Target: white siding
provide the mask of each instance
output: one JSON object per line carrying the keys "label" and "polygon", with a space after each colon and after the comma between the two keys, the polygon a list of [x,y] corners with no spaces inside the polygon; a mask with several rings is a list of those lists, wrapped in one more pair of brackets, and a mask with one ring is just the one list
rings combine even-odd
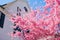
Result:
{"label": "white siding", "polygon": [[[8,33],[13,31],[12,27],[10,27],[14,25],[9,21],[9,20],[7,16],[5,17],[4,28],[1,30],[0,28],[0,40],[11,40],[11,38],[8,34]],[[18,1],[7,8],[6,8],[8,12],[12,14],[16,14],[17,12],[17,5],[20,9],[21,7],[22,12],[21,10],[21,14],[24,14],[22,15],[27,14],[24,10],[23,6],[24,7],[27,7],[29,13],[30,11],[30,9],[26,1],[22,0],[20,0]],[[21,40],[19,38],[15,38],[15,40]]]}

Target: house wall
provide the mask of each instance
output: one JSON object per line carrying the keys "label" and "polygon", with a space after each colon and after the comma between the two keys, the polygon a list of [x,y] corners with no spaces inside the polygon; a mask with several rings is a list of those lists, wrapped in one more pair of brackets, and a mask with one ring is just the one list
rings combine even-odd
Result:
{"label": "house wall", "polygon": [[[17,8],[18,6],[21,10],[21,14],[23,15],[20,16],[23,16],[29,12],[30,12],[30,9],[26,1],[22,1],[20,0],[10,6],[6,8],[7,11],[13,15],[17,14]],[[0,40],[11,40],[11,36],[10,36],[7,34],[13,31],[12,25],[13,27],[13,25],[9,20],[7,16],[5,16],[5,20],[3,29],[0,29]],[[15,38],[13,39],[16,40],[21,40],[23,39]],[[24,7],[26,7],[28,11],[28,12],[25,11]]]}

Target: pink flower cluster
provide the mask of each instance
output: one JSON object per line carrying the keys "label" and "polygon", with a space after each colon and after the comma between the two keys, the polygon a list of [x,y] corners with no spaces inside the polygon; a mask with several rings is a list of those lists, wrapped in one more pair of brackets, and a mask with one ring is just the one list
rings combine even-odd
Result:
{"label": "pink flower cluster", "polygon": [[[44,11],[42,12],[39,10],[32,11],[24,17],[18,16],[15,17],[17,18],[12,18],[11,21],[15,24],[16,24],[14,27],[14,28],[19,27],[16,29],[17,31],[14,31],[17,33],[13,34],[23,38],[23,40],[60,40],[60,32],[59,34],[60,28],[60,4],[59,6],[60,2],[59,0],[44,0],[46,1],[46,5],[44,7]],[[50,11],[49,11],[46,9],[50,8]],[[18,29],[19,30],[17,30],[17,29]]]}

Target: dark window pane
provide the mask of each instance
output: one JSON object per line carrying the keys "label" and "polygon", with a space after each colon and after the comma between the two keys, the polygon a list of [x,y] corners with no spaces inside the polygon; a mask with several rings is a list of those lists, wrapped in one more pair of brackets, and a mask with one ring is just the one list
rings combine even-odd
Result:
{"label": "dark window pane", "polygon": [[24,9],[27,13],[28,11],[26,7],[25,6]]}
{"label": "dark window pane", "polygon": [[17,8],[17,15],[20,16],[21,16],[21,10],[18,6]]}
{"label": "dark window pane", "polygon": [[0,10],[0,28],[3,28],[5,16]]}

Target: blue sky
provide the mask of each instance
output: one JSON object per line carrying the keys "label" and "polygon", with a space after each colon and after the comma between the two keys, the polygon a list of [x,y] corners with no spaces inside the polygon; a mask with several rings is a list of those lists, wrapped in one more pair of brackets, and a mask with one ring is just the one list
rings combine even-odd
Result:
{"label": "blue sky", "polygon": [[[40,7],[40,10],[45,4],[44,0],[28,0],[28,2],[31,8],[35,10],[37,7]],[[0,5],[2,5],[13,1],[15,0],[0,0]]]}
{"label": "blue sky", "polygon": [[45,4],[44,0],[28,0],[28,2],[29,4],[32,9],[36,9],[38,7],[42,8]]}
{"label": "blue sky", "polygon": [[0,0],[0,5],[2,5],[13,1],[15,0]]}

